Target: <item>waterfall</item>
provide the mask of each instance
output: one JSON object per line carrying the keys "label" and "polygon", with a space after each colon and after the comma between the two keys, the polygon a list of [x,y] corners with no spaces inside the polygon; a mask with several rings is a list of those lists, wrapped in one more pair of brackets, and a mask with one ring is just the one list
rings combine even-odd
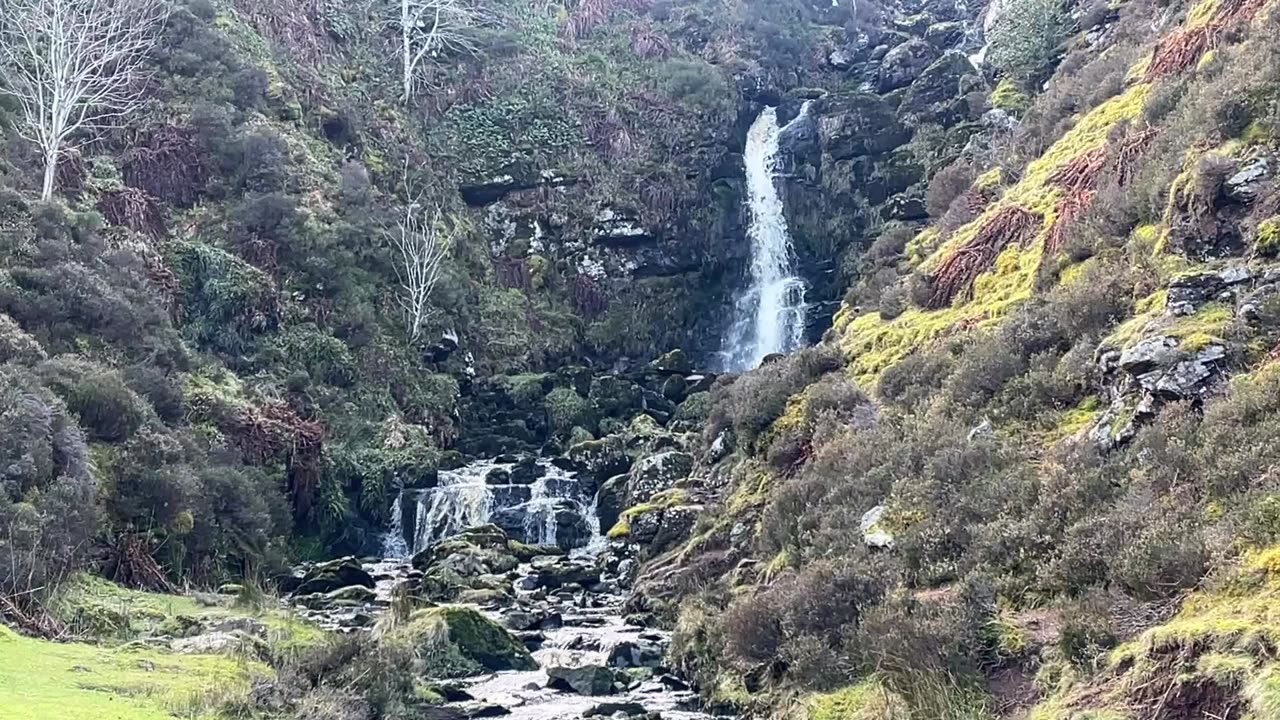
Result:
{"label": "waterfall", "polygon": [[413,551],[419,549],[439,540],[456,534],[465,529],[487,523],[491,515],[493,507],[493,492],[486,482],[488,472],[500,466],[493,462],[479,462],[456,470],[439,472],[439,486],[421,496],[415,530]]}
{"label": "waterfall", "polygon": [[[751,219],[748,233],[752,252],[750,284],[735,300],[734,318],[722,352],[725,368],[732,371],[748,370],[758,366],[767,354],[792,352],[802,344],[806,313],[805,296],[807,288],[803,279],[797,275],[794,255],[783,204],[775,183],[776,167],[780,138],[787,127],[779,127],[776,107],[766,107],[749,130],[744,158]],[[807,115],[810,105],[806,101],[795,123]]]}
{"label": "waterfall", "polygon": [[593,488],[583,487],[575,474],[540,459],[537,464],[537,479],[512,482],[508,477],[517,464],[487,460],[474,462],[455,470],[440,472],[438,486],[427,490],[403,490],[393,503],[391,523],[383,538],[384,558],[405,558],[439,540],[455,535],[468,528],[491,523],[499,525],[512,537],[526,543],[556,545],[570,549],[599,546],[604,542],[596,512],[596,494]]}
{"label": "waterfall", "polygon": [[397,495],[392,505],[390,513],[390,524],[383,538],[382,556],[389,558],[401,558],[409,555],[410,549],[407,544],[403,528],[403,513],[401,496]]}

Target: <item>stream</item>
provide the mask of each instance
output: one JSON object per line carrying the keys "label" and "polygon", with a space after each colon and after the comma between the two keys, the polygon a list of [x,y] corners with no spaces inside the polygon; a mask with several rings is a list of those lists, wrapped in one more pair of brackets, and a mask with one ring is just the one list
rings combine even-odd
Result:
{"label": "stream", "polygon": [[[442,474],[436,488],[404,491],[396,501],[396,514],[382,545],[389,557],[361,564],[375,581],[375,599],[363,607],[310,611],[309,618],[338,629],[365,626],[389,604],[397,587],[418,577],[409,560],[413,553],[469,528],[494,523],[519,541],[572,547],[567,555],[536,556],[503,575],[512,584],[512,603],[456,604],[472,607],[507,628],[528,647],[540,667],[536,670],[498,672],[456,681],[457,699],[441,709],[440,719],[508,716],[525,720],[565,720],[589,717],[655,718],[654,713],[666,720],[710,720],[713,716],[700,710],[697,693],[664,666],[670,633],[643,626],[644,618],[624,618],[626,577],[635,566],[626,549],[603,538],[595,510],[595,489],[571,472],[544,460],[517,462],[485,460]],[[584,668],[590,678],[597,670],[642,678],[623,691],[586,694],[563,680],[565,672]],[[545,581],[551,572],[578,580],[554,587]]]}

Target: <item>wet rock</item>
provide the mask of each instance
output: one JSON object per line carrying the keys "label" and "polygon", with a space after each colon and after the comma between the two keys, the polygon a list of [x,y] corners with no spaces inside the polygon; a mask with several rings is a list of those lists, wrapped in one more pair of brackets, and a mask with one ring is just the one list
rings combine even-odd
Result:
{"label": "wet rock", "polygon": [[373,589],[375,582],[355,557],[345,557],[311,566],[305,570],[300,582],[293,592],[299,595],[326,593],[346,587],[358,585]]}
{"label": "wet rock", "polygon": [[493,485],[505,485],[511,483],[511,472],[504,468],[498,467],[492,469],[486,474],[485,479],[486,484]]}
{"label": "wet rock", "polygon": [[512,714],[510,709],[498,704],[484,704],[468,708],[464,711],[468,720],[483,718],[503,717]]}
{"label": "wet rock", "polygon": [[656,668],[662,664],[664,653],[664,647],[659,642],[642,640],[636,641],[627,640],[618,644],[610,651],[607,661],[608,666],[619,668],[634,668],[639,667]]}
{"label": "wet rock", "polygon": [[880,62],[877,89],[882,94],[908,86],[928,67],[941,56],[938,48],[923,40],[913,39],[890,50]]}
{"label": "wet rock", "polygon": [[524,457],[519,460],[509,472],[509,482],[516,484],[526,485],[535,483],[543,474],[543,470],[534,457]]}
{"label": "wet rock", "polygon": [[647,711],[643,705],[633,702],[616,702],[612,703],[602,703],[594,706],[583,713],[583,718],[600,717],[606,717],[611,718],[620,715],[626,717],[644,715]]}
{"label": "wet rock", "polygon": [[660,373],[686,375],[692,373],[694,369],[693,362],[683,350],[675,349],[661,356],[649,364],[649,369]]}
{"label": "wet rock", "polygon": [[615,693],[615,674],[611,669],[602,665],[588,663],[580,665],[549,665],[544,669],[549,679],[548,688],[570,691],[589,696],[606,695]]}
{"label": "wet rock", "polygon": [[1240,203],[1250,203],[1258,198],[1263,188],[1264,182],[1270,175],[1270,168],[1267,158],[1259,157],[1250,162],[1224,182],[1223,191],[1226,196]]}
{"label": "wet rock", "polygon": [[596,509],[600,528],[607,529],[613,527],[617,522],[622,512],[625,508],[625,500],[628,475],[623,474],[612,477],[601,485],[597,495]]}
{"label": "wet rock", "polygon": [[960,22],[943,22],[931,25],[925,32],[924,39],[937,48],[944,50],[952,49],[962,45],[966,37],[966,29],[964,24]]}

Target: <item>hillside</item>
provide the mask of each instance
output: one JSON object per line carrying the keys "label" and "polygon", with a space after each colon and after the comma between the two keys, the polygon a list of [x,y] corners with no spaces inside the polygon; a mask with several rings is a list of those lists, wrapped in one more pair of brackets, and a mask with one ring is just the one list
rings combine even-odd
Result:
{"label": "hillside", "polygon": [[[0,662],[25,694],[0,697],[0,717],[37,717],[45,706],[98,718],[105,698],[130,698],[120,717],[464,718],[501,709],[542,719],[676,710],[750,717],[1086,720],[1280,717],[1276,662],[1280,349],[1280,10],[1264,0],[818,2],[797,0],[334,3],[309,0],[130,0],[125,18],[154,16],[120,109],[67,133],[49,165],[21,85],[55,36],[40,27],[30,52],[0,56],[0,539]],[[19,48],[24,16],[0,12],[0,39]],[[408,86],[402,71],[409,43],[423,43]],[[115,58],[89,74],[122,73],[132,59]],[[547,650],[586,652],[572,668]],[[30,0],[68,13],[95,6]]]}

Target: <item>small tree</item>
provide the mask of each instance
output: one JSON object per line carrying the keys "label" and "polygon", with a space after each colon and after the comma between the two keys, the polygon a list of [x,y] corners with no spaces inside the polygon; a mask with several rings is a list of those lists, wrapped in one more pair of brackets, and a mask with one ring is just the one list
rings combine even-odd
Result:
{"label": "small tree", "polygon": [[405,315],[406,331],[411,342],[418,342],[429,307],[428,301],[439,277],[442,261],[448,252],[451,238],[440,207],[426,208],[420,204],[417,197],[410,194],[408,203],[401,212],[395,226],[386,231],[386,235],[399,254],[396,270],[401,285],[399,301]]}
{"label": "small tree", "polygon": [[466,0],[401,0],[399,21],[401,48],[403,96],[406,102],[411,98],[423,60],[433,58],[447,52],[474,52],[476,48],[469,33],[480,24],[482,15],[479,9]]}
{"label": "small tree", "polygon": [[1034,73],[1045,65],[1061,43],[1069,28],[1070,18],[1061,0],[1009,0],[1000,6],[987,34],[990,45],[987,58],[993,66],[1011,75],[1025,77]]}
{"label": "small tree", "polygon": [[17,100],[21,113],[20,135],[39,146],[45,164],[41,199],[52,198],[58,161],[62,154],[84,142],[83,131],[95,129],[136,110],[143,98],[142,65],[157,40],[168,11],[163,0],[4,0],[0,5],[0,87]]}

